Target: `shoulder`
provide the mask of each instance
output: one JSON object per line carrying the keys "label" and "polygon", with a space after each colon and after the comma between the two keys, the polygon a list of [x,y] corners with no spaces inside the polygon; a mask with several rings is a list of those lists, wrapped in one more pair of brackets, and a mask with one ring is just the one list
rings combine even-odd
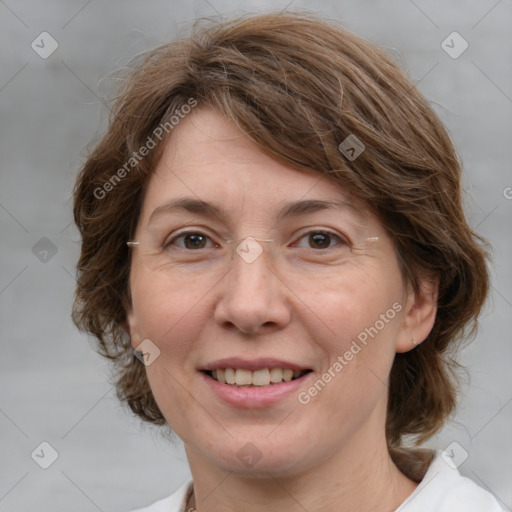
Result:
{"label": "shoulder", "polygon": [[413,493],[395,512],[505,512],[493,495],[468,478],[461,475],[458,470],[450,465],[443,456],[443,452],[438,451],[423,479]]}
{"label": "shoulder", "polygon": [[131,511],[133,512],[186,512],[185,509],[188,497],[192,489],[192,481],[189,481],[184,484],[170,496],[154,503],[147,507]]}

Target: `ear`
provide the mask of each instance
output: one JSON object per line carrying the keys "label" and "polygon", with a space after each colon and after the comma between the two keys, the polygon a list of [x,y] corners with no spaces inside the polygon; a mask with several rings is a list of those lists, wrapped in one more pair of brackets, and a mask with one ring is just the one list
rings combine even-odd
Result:
{"label": "ear", "polygon": [[396,352],[401,353],[408,352],[424,341],[431,331],[434,325],[436,316],[439,285],[439,277],[435,277],[425,278],[420,281],[419,291],[415,292],[410,288],[405,303],[404,314],[404,318],[401,330],[397,338],[396,345]]}
{"label": "ear", "polygon": [[133,349],[139,346],[142,341],[142,337],[140,335],[136,316],[132,307],[127,311],[126,318],[126,327],[131,339],[131,345]]}

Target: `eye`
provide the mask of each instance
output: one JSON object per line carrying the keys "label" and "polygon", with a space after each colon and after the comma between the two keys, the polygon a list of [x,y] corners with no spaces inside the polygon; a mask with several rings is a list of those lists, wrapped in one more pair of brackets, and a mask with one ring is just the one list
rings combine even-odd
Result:
{"label": "eye", "polygon": [[213,247],[213,243],[211,239],[206,235],[200,232],[185,232],[177,235],[171,238],[164,243],[164,248],[169,249],[174,246],[180,249],[189,250],[195,250],[209,248]]}
{"label": "eye", "polygon": [[337,245],[347,245],[347,241],[340,236],[334,233],[326,231],[311,231],[300,237],[298,245],[304,248],[304,244],[300,242],[304,240],[307,245],[306,248],[321,250],[331,248]]}

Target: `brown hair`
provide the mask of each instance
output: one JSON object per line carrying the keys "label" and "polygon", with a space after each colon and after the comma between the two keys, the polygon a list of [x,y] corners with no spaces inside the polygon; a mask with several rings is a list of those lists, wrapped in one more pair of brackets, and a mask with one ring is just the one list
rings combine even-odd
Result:
{"label": "brown hair", "polygon": [[[114,106],[108,131],[89,156],[77,178],[74,199],[74,216],[82,237],[82,249],[78,267],[78,283],[73,314],[75,324],[98,339],[98,351],[115,362],[117,393],[144,420],[158,424],[166,423],[151,393],[143,365],[133,357],[125,321],[130,300],[128,285],[130,254],[125,242],[131,239],[137,222],[145,185],[161,154],[163,143],[143,157],[129,160],[155,137],[156,130],[192,98],[201,107],[211,107],[236,123],[264,152],[291,168],[311,170],[331,178],[364,201],[380,218],[393,240],[404,276],[417,291],[422,275],[439,276],[440,284],[436,322],[427,339],[413,350],[396,356],[390,375],[386,433],[390,449],[400,447],[404,435],[412,435],[418,443],[435,434],[453,410],[457,392],[456,365],[451,356],[461,340],[474,333],[477,318],[488,291],[488,274],[482,240],[467,226],[461,200],[460,165],[448,135],[434,111],[393,60],[375,46],[338,27],[307,14],[287,12],[245,17],[201,28],[188,38],[162,45],[144,55],[129,76]],[[364,143],[365,150],[351,162],[338,147],[350,134]]]}

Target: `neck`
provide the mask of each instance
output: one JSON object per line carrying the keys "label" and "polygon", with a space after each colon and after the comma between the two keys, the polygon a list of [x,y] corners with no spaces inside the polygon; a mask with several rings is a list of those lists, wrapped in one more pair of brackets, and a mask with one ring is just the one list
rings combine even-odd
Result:
{"label": "neck", "polygon": [[251,478],[220,470],[211,466],[188,447],[187,452],[194,480],[194,495],[186,510],[197,510],[197,512],[233,512],[241,510],[245,512],[261,511],[262,507],[267,512],[304,512],[337,512],[370,511],[393,512],[413,491],[418,485],[401,473],[390,459],[385,442],[375,446],[372,442],[372,449],[361,450],[348,448],[326,460],[319,466],[303,473],[284,476],[276,476],[268,472],[268,478]]}

